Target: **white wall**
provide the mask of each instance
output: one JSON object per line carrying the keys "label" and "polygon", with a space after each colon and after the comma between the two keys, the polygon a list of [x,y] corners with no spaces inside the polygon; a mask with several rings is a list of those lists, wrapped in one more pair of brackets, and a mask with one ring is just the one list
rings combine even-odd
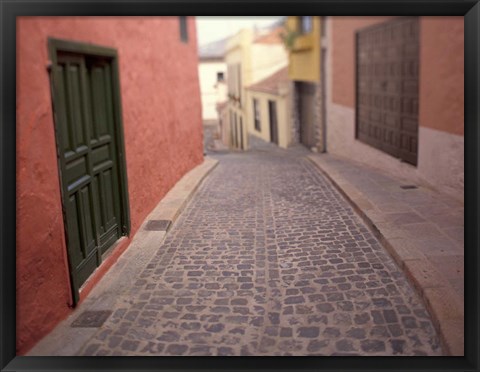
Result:
{"label": "white wall", "polygon": [[[199,76],[201,93],[202,107],[202,120],[218,120],[218,117],[216,109],[216,104],[226,100],[227,95],[226,88],[226,66],[225,62],[211,61],[200,61],[199,66]],[[221,83],[217,83],[217,72],[223,72],[224,74],[225,81]]]}
{"label": "white wall", "polygon": [[[241,120],[243,129],[242,136],[244,147],[246,150],[248,147],[247,123],[246,108],[246,95],[245,88],[250,80],[250,50],[249,45],[251,44],[252,36],[252,30],[244,29],[228,40],[227,51],[225,55],[225,61],[228,67],[239,64],[241,69],[240,74],[241,82],[237,82],[235,76],[226,77],[231,79],[232,84],[240,83],[240,98],[243,106],[229,100],[228,108],[229,112],[228,117],[229,123],[231,118],[230,111],[237,119],[237,134],[239,131]],[[234,133],[234,124],[230,123],[230,131]]]}
{"label": "white wall", "polygon": [[270,44],[254,43],[252,47],[252,79],[250,83],[251,84],[255,83],[264,79],[276,72],[280,69],[288,65],[288,56],[284,47],[283,44]]}
{"label": "white wall", "polygon": [[[278,145],[283,148],[287,148],[291,140],[290,135],[291,130],[290,123],[290,117],[287,100],[288,100],[288,91],[284,89],[280,96],[266,93],[247,90],[247,109],[248,123],[247,128],[249,133],[269,143],[271,139],[270,128],[270,117],[268,104],[269,100],[276,102],[277,114],[277,119],[278,137],[279,141]],[[259,104],[260,114],[260,125],[261,129],[259,132],[254,125],[254,120],[253,99],[257,99]]]}

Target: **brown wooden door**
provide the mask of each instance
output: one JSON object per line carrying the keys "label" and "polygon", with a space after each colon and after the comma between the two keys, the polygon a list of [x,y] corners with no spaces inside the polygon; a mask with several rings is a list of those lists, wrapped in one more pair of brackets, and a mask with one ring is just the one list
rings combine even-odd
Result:
{"label": "brown wooden door", "polygon": [[230,139],[230,146],[233,148],[235,146],[234,133],[233,112],[231,111],[229,111],[229,117]]}
{"label": "brown wooden door", "polygon": [[356,103],[357,127],[357,138],[362,141],[389,154],[412,164],[417,165],[418,127],[418,70],[419,66],[418,21],[417,17],[403,17],[365,29],[357,33],[357,99]]}
{"label": "brown wooden door", "polygon": [[238,148],[238,142],[239,144],[238,136],[237,119],[237,115],[235,114],[233,114],[234,122],[234,148]]}
{"label": "brown wooden door", "polygon": [[244,150],[243,133],[243,121],[241,115],[239,118],[239,131],[240,145],[240,149]]}
{"label": "brown wooden door", "polygon": [[270,141],[278,145],[279,144],[278,135],[277,111],[277,109],[276,102],[274,101],[269,100],[268,103],[269,110],[270,132]]}
{"label": "brown wooden door", "polygon": [[302,82],[298,83],[299,105],[300,137],[300,142],[309,148],[316,146],[315,139],[315,117],[314,113],[315,103],[314,99],[315,97],[315,84]]}

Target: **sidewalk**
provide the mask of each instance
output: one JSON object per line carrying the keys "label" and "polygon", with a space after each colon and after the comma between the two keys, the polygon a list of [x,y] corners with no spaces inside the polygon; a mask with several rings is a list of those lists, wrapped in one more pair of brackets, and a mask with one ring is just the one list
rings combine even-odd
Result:
{"label": "sidewalk", "polygon": [[340,192],[344,194],[364,220],[369,225],[400,267],[404,270],[424,301],[440,336],[444,349],[448,354],[458,356],[464,354],[464,205],[446,196],[421,186],[410,188],[411,183],[390,177],[371,168],[327,154],[312,154],[307,156],[328,177]]}

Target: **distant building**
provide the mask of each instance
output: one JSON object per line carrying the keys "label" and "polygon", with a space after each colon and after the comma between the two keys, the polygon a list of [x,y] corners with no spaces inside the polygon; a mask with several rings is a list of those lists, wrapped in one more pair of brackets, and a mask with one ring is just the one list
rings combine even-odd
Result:
{"label": "distant building", "polygon": [[464,174],[464,91],[464,30],[462,17],[347,17],[289,16],[283,31],[289,53],[289,78],[293,81],[291,98],[292,142],[300,142],[314,151],[331,153],[365,163],[415,183],[425,184],[463,200]]}
{"label": "distant building", "polygon": [[218,132],[219,138],[223,144],[228,144],[230,136],[230,131],[228,115],[228,101],[224,101],[217,104],[216,108],[218,117]]}
{"label": "distant building", "polygon": [[227,114],[228,119],[226,124],[229,128],[230,135],[227,144],[233,148],[244,150],[248,148],[248,133],[247,129],[254,126],[247,122],[254,120],[249,114],[252,103],[248,100],[246,88],[251,85],[264,79],[287,65],[288,61],[286,52],[280,38],[281,27],[276,24],[274,26],[260,30],[243,29],[229,39],[226,48],[225,60],[227,64],[228,97]]}
{"label": "distant building", "polygon": [[224,60],[224,56],[227,40],[226,38],[199,47],[199,66],[198,66],[200,85],[202,104],[202,119],[206,122],[216,122],[218,118],[216,110],[216,105],[221,102],[225,101],[227,96],[226,81],[226,64]]}
{"label": "distant building", "polygon": [[157,204],[184,174],[203,161],[201,106],[198,79],[196,34],[194,17],[18,17],[17,22],[17,91],[16,132],[17,136],[16,211],[16,353],[22,355],[72,312],[72,307],[81,302],[129,245],[144,220]]}
{"label": "distant building", "polygon": [[324,68],[325,46],[322,40],[324,33],[324,17],[316,16],[288,16],[285,26],[284,35],[288,39],[289,59],[288,77],[294,82],[291,87],[292,91],[291,111],[292,129],[292,142],[300,143],[312,150],[323,152],[326,148],[324,135],[326,119],[324,97],[326,78]]}
{"label": "distant building", "polygon": [[248,125],[249,141],[253,142],[255,138],[259,138],[264,141],[273,143],[283,148],[287,148],[291,143],[291,124],[289,99],[290,89],[290,81],[288,77],[288,67],[284,67],[267,78],[248,87],[247,91],[248,111],[249,120],[247,121]]}

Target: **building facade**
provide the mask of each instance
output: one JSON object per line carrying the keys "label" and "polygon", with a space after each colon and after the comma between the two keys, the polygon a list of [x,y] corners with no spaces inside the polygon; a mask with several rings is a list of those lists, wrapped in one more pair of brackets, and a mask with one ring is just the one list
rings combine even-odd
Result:
{"label": "building facade", "polygon": [[263,141],[273,143],[283,148],[287,148],[291,143],[290,96],[290,81],[288,77],[288,68],[284,67],[265,79],[247,88],[247,112],[249,117],[247,130],[249,134],[249,142],[251,146],[256,138],[260,139]]}
{"label": "building facade", "polygon": [[264,30],[243,29],[229,39],[227,43],[225,58],[227,65],[227,77],[228,103],[226,108],[228,120],[225,124],[229,126],[230,135],[226,144],[235,149],[244,150],[248,148],[248,134],[249,122],[247,95],[246,88],[251,85],[269,76],[287,65],[288,61],[285,50],[279,36],[281,30],[278,26]]}
{"label": "building facade", "polygon": [[185,173],[203,161],[201,105],[199,91],[195,21],[192,17],[127,18],[123,17],[19,17],[17,21],[17,137],[16,286],[17,354],[23,354],[72,312],[72,308],[84,298],[128,246],[144,220],[163,197]]}
{"label": "building facade", "polygon": [[325,17],[315,16],[289,16],[286,21],[284,33],[284,42],[289,50],[289,77],[292,81],[291,88],[292,92],[291,99],[292,108],[291,112],[292,130],[291,136],[293,142],[300,143],[312,150],[321,152],[326,151],[325,132],[326,117],[324,100],[326,87],[324,65],[324,60],[326,53],[324,22]]}
{"label": "building facade", "polygon": [[224,59],[224,52],[227,39],[222,39],[199,47],[199,66],[198,64],[202,104],[202,118],[204,122],[217,122],[218,118],[216,108],[217,104],[226,100],[227,96],[226,81],[226,65]]}
{"label": "building facade", "polygon": [[464,26],[462,17],[328,17],[326,28],[327,40],[327,77],[327,148],[329,153],[349,158],[367,164],[415,183],[422,184],[447,193],[463,201],[464,170]]}

